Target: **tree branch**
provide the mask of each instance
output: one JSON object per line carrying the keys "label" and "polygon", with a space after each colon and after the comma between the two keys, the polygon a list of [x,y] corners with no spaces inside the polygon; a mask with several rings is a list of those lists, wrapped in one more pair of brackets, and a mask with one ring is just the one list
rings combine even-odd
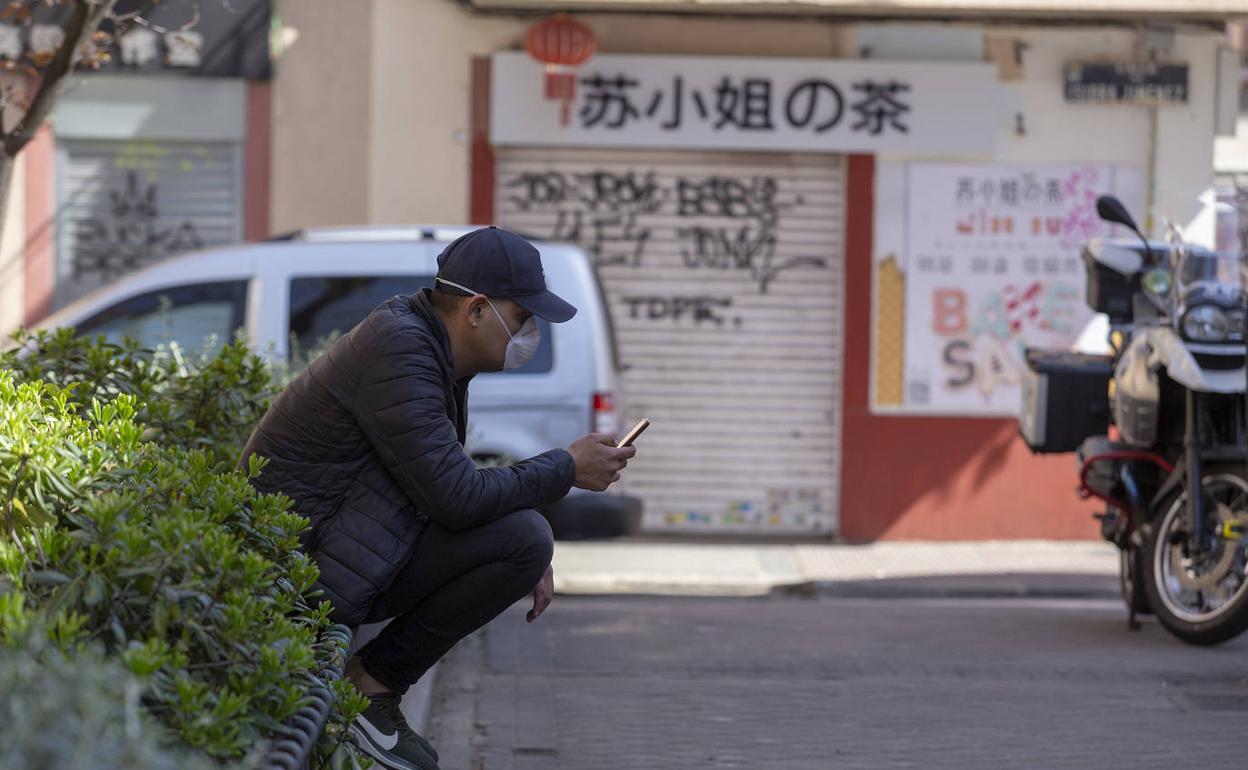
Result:
{"label": "tree branch", "polygon": [[25,115],[12,132],[3,135],[3,153],[11,158],[16,156],[32,140],[52,109],[60,83],[69,72],[79,46],[98,29],[100,23],[112,12],[117,0],[76,0],[72,15],[66,27],[64,42],[44,71],[37,90]]}
{"label": "tree branch", "polygon": [[112,20],[119,25],[132,21],[137,21],[141,23],[147,22],[144,18],[159,2],[159,0],[147,0],[140,7],[127,13],[115,15]]}
{"label": "tree branch", "polygon": [[[167,34],[173,29],[158,25],[145,18],[147,12],[139,13],[129,14],[127,20],[132,20],[141,26],[145,27],[160,34]],[[192,0],[192,13],[191,18],[175,30],[178,32],[185,32],[190,30],[200,23],[201,15],[200,0]]]}

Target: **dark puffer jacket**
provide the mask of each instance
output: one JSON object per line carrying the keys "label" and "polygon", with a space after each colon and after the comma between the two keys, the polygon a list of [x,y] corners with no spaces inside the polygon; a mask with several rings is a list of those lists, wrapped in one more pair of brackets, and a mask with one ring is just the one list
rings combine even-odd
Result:
{"label": "dark puffer jacket", "polygon": [[294,510],[311,519],[302,544],[321,569],[319,587],[334,607],[333,620],[358,626],[378,595],[387,589],[407,560],[427,520],[454,531],[486,524],[515,510],[540,507],[566,496],[575,478],[575,464],[566,450],[553,450],[510,467],[479,469],[465,452],[467,381],[455,382],[448,332],[432,306],[426,289],[416,294],[395,296],[380,306],[302,373],[274,401],[246,444],[240,464],[253,454],[268,458],[270,462],[254,484],[260,491],[285,493],[294,500]]}

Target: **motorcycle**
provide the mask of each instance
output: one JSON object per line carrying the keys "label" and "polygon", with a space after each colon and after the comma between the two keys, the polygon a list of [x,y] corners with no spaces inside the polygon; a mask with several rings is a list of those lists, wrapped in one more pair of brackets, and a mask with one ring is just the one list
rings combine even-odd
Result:
{"label": "motorcycle", "polygon": [[1248,461],[1243,270],[1247,264],[1242,247],[1209,249],[1188,243],[1173,228],[1165,242],[1147,240],[1121,201],[1106,195],[1096,201],[1099,217],[1135,233],[1137,240],[1093,239],[1083,247],[1089,307],[1109,318],[1109,355],[1090,355],[1061,351],[1027,350],[1019,431],[1034,453],[1075,452],[1081,497],[1104,501],[1100,534],[1120,549],[1120,584],[1132,628],[1139,629],[1138,615],[1153,614],[1170,633],[1191,644],[1212,646],[1248,630]]}

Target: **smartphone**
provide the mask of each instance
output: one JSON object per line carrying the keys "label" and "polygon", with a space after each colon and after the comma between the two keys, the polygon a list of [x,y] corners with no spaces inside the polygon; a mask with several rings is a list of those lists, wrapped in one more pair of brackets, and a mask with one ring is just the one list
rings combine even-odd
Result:
{"label": "smartphone", "polygon": [[648,419],[642,418],[617,444],[617,448],[623,448],[631,446],[636,439],[649,427],[650,423]]}

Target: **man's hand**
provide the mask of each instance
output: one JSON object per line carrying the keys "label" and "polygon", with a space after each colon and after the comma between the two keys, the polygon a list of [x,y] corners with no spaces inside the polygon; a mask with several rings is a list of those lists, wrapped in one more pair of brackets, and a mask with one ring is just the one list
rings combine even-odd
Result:
{"label": "man's hand", "polygon": [[616,438],[610,434],[590,434],[572,444],[568,450],[576,463],[576,478],[573,486],[592,491],[603,491],[620,478],[620,473],[627,465],[627,461],[636,454],[636,447],[616,448]]}
{"label": "man's hand", "polygon": [[553,598],[553,566],[548,566],[543,576],[539,581],[533,592],[534,605],[532,609],[526,614],[526,622],[532,623],[541,615],[550,604]]}

